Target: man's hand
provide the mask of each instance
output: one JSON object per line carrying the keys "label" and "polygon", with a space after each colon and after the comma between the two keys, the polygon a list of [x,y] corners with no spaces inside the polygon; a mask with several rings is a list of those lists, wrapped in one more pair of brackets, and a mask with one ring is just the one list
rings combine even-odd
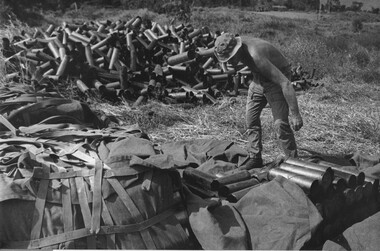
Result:
{"label": "man's hand", "polygon": [[302,115],[298,114],[293,116],[292,117],[291,123],[294,131],[297,131],[301,129],[303,125],[303,121],[301,116]]}

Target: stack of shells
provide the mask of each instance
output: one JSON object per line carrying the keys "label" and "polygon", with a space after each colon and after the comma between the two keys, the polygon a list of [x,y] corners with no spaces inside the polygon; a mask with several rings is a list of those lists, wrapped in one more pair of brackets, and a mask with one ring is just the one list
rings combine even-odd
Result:
{"label": "stack of shells", "polygon": [[112,101],[124,100],[131,102],[136,106],[146,99],[151,97],[169,102],[204,102],[215,103],[217,98],[227,92],[231,95],[237,95],[246,89],[251,73],[248,68],[241,65],[234,67],[225,63],[219,63],[215,58],[213,48],[216,37],[220,35],[220,32],[211,32],[207,27],[195,28],[190,25],[161,25],[138,16],[126,21],[105,21],[87,22],[79,25],[64,23],[58,27],[51,25],[45,30],[36,27],[34,34],[23,33],[11,45],[15,52],[5,59],[6,64],[16,64],[16,67],[10,67],[5,79],[10,80],[20,79],[21,74],[24,79],[29,79],[42,88],[48,87],[51,82],[73,80],[80,91],[88,97],[92,97],[94,93],[103,98]]}

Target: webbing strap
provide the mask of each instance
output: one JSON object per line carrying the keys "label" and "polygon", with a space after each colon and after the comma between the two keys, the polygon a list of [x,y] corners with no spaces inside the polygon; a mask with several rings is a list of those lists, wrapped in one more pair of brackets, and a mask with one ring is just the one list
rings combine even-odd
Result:
{"label": "webbing strap", "polygon": [[[35,178],[42,179],[66,179],[78,177],[87,177],[94,176],[95,172],[94,168],[90,170],[86,169],[82,169],[82,170],[71,171],[65,172],[61,172],[45,174],[37,170],[34,171],[32,176]],[[103,177],[108,179],[109,178],[121,176],[126,176],[135,175],[142,172],[139,172],[132,169],[124,169],[120,170],[108,170],[104,171],[104,173]]]}
{"label": "webbing strap", "polygon": [[[35,209],[33,214],[32,227],[30,238],[31,240],[38,239],[40,238],[42,223],[44,215],[44,211],[49,182],[49,180],[41,180],[39,186],[35,203]],[[43,172],[47,174],[50,170],[50,168],[49,167],[44,165],[43,168]]]}
{"label": "webbing strap", "polygon": [[62,200],[63,218],[64,232],[69,232],[73,230],[73,216],[71,200],[70,185],[69,180],[65,179],[61,181],[62,183],[61,191],[62,195]]}
{"label": "webbing strap", "polygon": [[[102,218],[105,225],[106,226],[113,226],[114,224],[111,215],[105,202],[103,198],[101,198],[102,206]],[[106,235],[107,249],[114,249],[116,248],[115,244],[116,242],[116,238],[115,234],[108,234],[110,235]]]}
{"label": "webbing strap", "polygon": [[38,172],[34,172],[33,175],[33,177],[41,179],[48,179],[46,180],[55,179],[66,179],[78,177],[87,177],[92,176],[95,174],[95,170],[89,170],[86,169],[82,170],[74,171],[62,172],[46,174]]}
{"label": "webbing strap", "polygon": [[[84,185],[84,181],[82,177],[77,177],[76,176],[75,181],[77,188],[79,202],[84,222],[85,227],[89,229],[91,228],[91,214],[87,197]],[[91,236],[87,238],[87,244],[88,248],[93,249],[97,248],[96,247],[96,240],[94,236]]]}
{"label": "webbing strap", "polygon": [[14,136],[16,136],[18,132],[18,131],[4,116],[0,114],[0,123],[2,124],[9,129]]}
{"label": "webbing strap", "polygon": [[49,131],[63,129],[63,128],[67,128],[70,125],[67,123],[63,123],[59,124],[39,124],[28,126],[29,127],[21,126],[19,128],[20,132],[24,133],[25,134],[31,134],[36,133],[47,130]]}
{"label": "webbing strap", "polygon": [[101,190],[102,186],[102,179],[103,163],[99,160],[97,160],[95,166],[95,170],[93,196],[92,211],[91,228],[91,232],[94,233],[98,233],[100,230],[100,217],[102,209],[102,200],[101,202],[102,196]]}
{"label": "webbing strap", "polygon": [[[20,247],[19,242],[13,242],[7,243],[7,247],[11,248],[17,246],[20,248],[26,247],[29,249],[36,249],[46,247],[57,244],[86,237],[94,237],[89,228],[83,228],[81,229],[75,230],[56,235],[38,239],[29,241],[24,243],[23,247]],[[126,225],[112,226],[101,226],[100,230],[98,234],[101,235],[122,234],[126,234],[136,232],[141,232],[171,216],[175,213],[175,209],[170,209],[149,219],[145,221],[139,223]]]}
{"label": "webbing strap", "polygon": [[73,221],[72,223],[73,216],[71,198],[70,188],[70,184],[68,179],[65,179],[61,181],[62,183],[61,191],[62,193],[63,216],[64,229],[65,233],[73,230]]}
{"label": "webbing strap", "polygon": [[[137,207],[129,195],[124,188],[119,182],[116,178],[109,178],[108,181],[119,196],[123,203],[131,214],[131,216],[139,222],[143,222],[145,220],[144,219]],[[142,238],[145,244],[148,249],[156,249],[155,243],[154,242],[148,230],[144,230],[140,232]]]}

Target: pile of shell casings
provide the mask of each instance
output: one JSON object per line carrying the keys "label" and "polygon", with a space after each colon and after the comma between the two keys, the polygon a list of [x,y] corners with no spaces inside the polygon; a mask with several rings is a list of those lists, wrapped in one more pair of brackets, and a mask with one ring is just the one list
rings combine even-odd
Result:
{"label": "pile of shell casings", "polygon": [[147,98],[153,98],[173,103],[184,102],[205,102],[215,103],[217,98],[227,92],[231,95],[236,95],[247,87],[247,83],[251,74],[247,67],[240,66],[234,67],[217,61],[214,55],[214,40],[221,32],[212,33],[207,27],[195,28],[191,25],[163,25],[137,16],[127,21],[104,21],[86,22],[82,24],[72,24],[64,23],[58,27],[51,25],[46,29],[36,28],[34,34],[22,33],[11,45],[15,53],[5,59],[6,63],[20,64],[22,67],[13,67],[14,71],[7,74],[6,78],[11,80],[21,76],[28,77],[41,86],[45,86],[54,81],[73,80],[80,91],[90,97],[92,93],[97,93],[100,97],[111,101],[124,100],[133,102],[137,105]]}

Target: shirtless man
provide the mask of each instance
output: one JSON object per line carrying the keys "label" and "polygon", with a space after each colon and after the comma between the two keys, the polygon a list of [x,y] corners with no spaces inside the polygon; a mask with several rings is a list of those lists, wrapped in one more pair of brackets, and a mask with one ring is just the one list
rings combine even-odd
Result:
{"label": "shirtless man", "polygon": [[[229,33],[224,33],[216,39],[214,53],[217,58],[220,62],[230,62],[233,66],[240,62],[249,67],[253,74],[253,79],[249,87],[246,108],[246,122],[248,138],[247,150],[249,154],[249,158],[245,165],[246,169],[258,168],[262,167],[262,133],[260,117],[261,112],[269,101],[274,121],[274,126],[281,146],[286,156],[297,157],[297,148],[293,132],[290,126],[290,122],[294,130],[297,131],[303,126],[303,121],[299,111],[296,95],[293,87],[290,81],[291,68],[289,63],[280,51],[268,42],[257,38],[253,38],[242,41],[241,37],[237,37]],[[291,113],[291,120],[289,123],[289,109]]]}

